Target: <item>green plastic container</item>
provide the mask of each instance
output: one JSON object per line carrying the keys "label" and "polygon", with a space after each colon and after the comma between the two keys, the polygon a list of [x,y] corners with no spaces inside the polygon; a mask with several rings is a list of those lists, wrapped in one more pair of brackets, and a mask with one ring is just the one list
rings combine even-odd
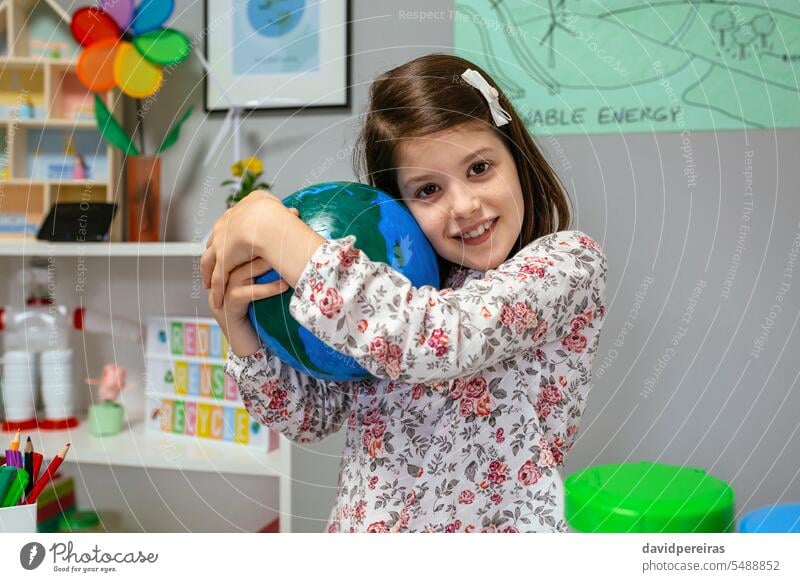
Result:
{"label": "green plastic container", "polygon": [[565,480],[565,518],[574,532],[592,533],[711,533],[732,532],[735,528],[734,491],[728,484],[698,468],[686,467],[642,461],[638,463],[615,464],[590,467],[572,474]]}
{"label": "green plastic container", "polygon": [[124,409],[120,404],[108,401],[100,404],[94,404],[89,406],[88,411],[88,422],[90,435],[98,436],[109,436],[117,434],[121,431],[122,421]]}

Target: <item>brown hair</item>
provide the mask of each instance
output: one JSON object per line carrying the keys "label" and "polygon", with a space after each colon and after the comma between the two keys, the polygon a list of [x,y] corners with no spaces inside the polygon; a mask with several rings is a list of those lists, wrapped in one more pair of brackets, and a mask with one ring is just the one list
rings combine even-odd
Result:
{"label": "brown hair", "polygon": [[[566,190],[536,144],[513,106],[490,75],[472,62],[456,56],[444,54],[428,54],[381,74],[371,85],[369,105],[364,125],[356,143],[354,169],[359,176],[365,176],[369,183],[400,200],[401,194],[397,183],[395,154],[402,139],[419,137],[454,128],[464,123],[481,122],[493,128],[512,154],[518,173],[524,201],[524,215],[520,235],[509,256],[513,255],[533,240],[551,233],[568,228],[571,218]],[[468,68],[476,70],[498,91],[500,104],[512,117],[508,124],[497,128],[492,118],[487,102],[480,92],[462,79],[461,74]],[[451,265],[440,259],[443,281]]]}

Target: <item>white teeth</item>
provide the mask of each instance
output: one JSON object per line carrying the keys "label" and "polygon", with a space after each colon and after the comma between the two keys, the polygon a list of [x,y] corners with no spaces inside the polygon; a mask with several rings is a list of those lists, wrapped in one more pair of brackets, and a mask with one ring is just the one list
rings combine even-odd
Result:
{"label": "white teeth", "polygon": [[475,238],[480,236],[489,228],[490,228],[494,220],[495,219],[491,219],[474,230],[466,233],[462,235],[462,238],[467,239]]}

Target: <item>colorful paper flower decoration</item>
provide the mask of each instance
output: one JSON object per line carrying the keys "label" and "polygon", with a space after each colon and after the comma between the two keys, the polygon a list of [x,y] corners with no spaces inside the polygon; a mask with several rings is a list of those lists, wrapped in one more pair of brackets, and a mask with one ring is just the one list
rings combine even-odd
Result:
{"label": "colorful paper flower decoration", "polygon": [[70,27],[74,38],[83,48],[77,62],[77,75],[81,82],[92,91],[100,92],[109,90],[117,85],[125,94],[134,98],[145,98],[157,92],[163,79],[162,67],[179,63],[189,55],[191,49],[189,41],[185,35],[175,30],[162,27],[174,9],[174,0],[143,0],[134,8],[134,0],[100,0],[99,7],[84,7],[74,13]]}

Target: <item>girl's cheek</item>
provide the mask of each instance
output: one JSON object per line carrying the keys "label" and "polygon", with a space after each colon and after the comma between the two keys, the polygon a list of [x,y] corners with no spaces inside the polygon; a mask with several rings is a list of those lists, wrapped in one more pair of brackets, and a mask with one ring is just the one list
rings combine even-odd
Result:
{"label": "girl's cheek", "polygon": [[421,229],[428,239],[431,241],[435,240],[437,236],[440,236],[441,230],[436,231],[437,225],[439,222],[435,216],[431,216],[431,212],[421,212],[415,215],[415,217]]}

